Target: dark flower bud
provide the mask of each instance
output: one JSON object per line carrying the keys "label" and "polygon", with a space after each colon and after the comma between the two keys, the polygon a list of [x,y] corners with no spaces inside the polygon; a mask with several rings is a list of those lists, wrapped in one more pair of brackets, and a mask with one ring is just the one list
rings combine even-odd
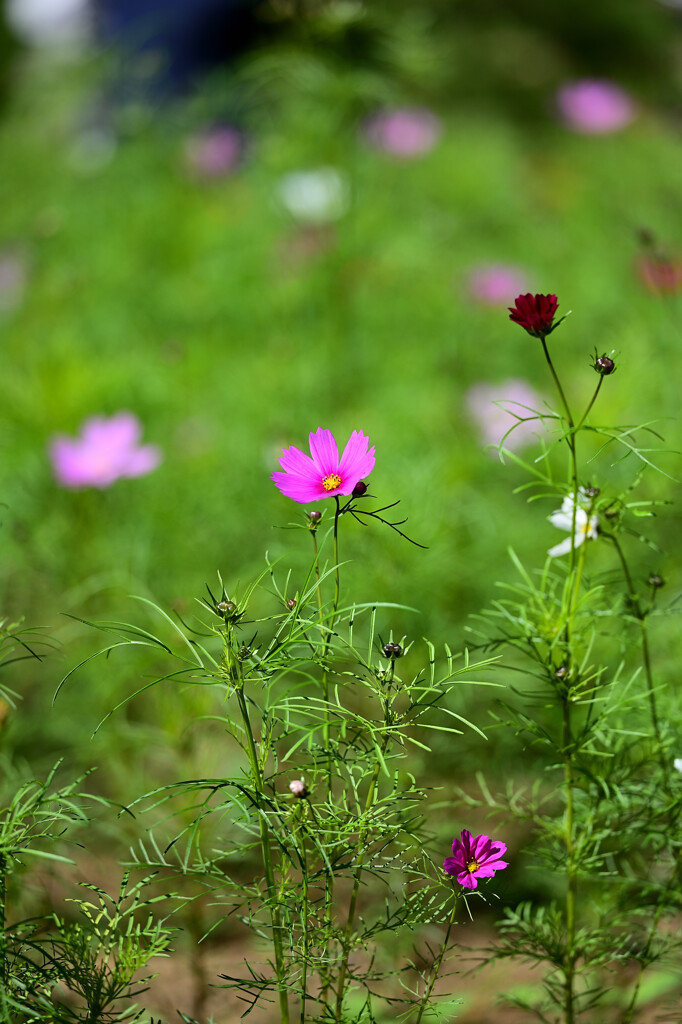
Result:
{"label": "dark flower bud", "polygon": [[516,297],[514,307],[508,307],[510,315],[509,319],[523,327],[531,335],[538,338],[544,338],[556,328],[562,320],[554,324],[554,319],[558,307],[557,296],[553,294],[527,294]]}
{"label": "dark flower bud", "polygon": [[318,526],[320,522],[322,517],[322,513],[317,510],[313,510],[308,512],[309,524],[312,529],[314,529]]}
{"label": "dark flower bud", "polygon": [[227,618],[231,616],[236,610],[236,606],[233,601],[226,600],[222,600],[216,606],[218,613]]}
{"label": "dark flower bud", "polygon": [[561,666],[555,670],[555,677],[559,680],[565,679],[568,675],[568,668],[565,666]]}
{"label": "dark flower bud", "polygon": [[244,645],[239,648],[238,652],[238,656],[241,661],[245,660],[249,658],[252,653],[251,649],[248,646]]}
{"label": "dark flower bud", "polygon": [[289,789],[293,796],[299,799],[303,799],[308,795],[308,791],[304,779],[293,779],[289,784]]}
{"label": "dark flower bud", "polygon": [[615,364],[613,360],[604,354],[595,360],[594,369],[603,376],[611,374],[615,369]]}
{"label": "dark flower bud", "polygon": [[292,610],[296,607],[297,603],[297,602],[294,598],[290,598],[286,600],[286,605],[288,609]]}
{"label": "dark flower bud", "polygon": [[384,645],[383,650],[385,657],[390,658],[397,658],[401,656],[403,652],[401,645],[393,642],[389,642]]}
{"label": "dark flower bud", "polygon": [[599,496],[600,492],[600,488],[590,486],[585,489],[585,494],[589,499],[593,499]]}
{"label": "dark flower bud", "polygon": [[665,581],[660,575],[656,574],[651,574],[648,579],[648,582],[651,587],[657,589],[665,585]]}
{"label": "dark flower bud", "polygon": [[361,480],[356,483],[356,484],[352,492],[352,497],[357,498],[363,496],[367,492],[368,488],[367,484]]}

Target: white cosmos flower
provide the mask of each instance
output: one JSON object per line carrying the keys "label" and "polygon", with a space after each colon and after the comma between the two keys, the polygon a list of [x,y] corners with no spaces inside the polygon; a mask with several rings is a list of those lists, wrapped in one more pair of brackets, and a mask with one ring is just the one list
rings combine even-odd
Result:
{"label": "white cosmos flower", "polygon": [[[554,557],[570,553],[572,547],[577,548],[587,539],[595,539],[598,534],[598,526],[599,518],[597,514],[588,515],[588,509],[590,504],[584,489],[579,488],[577,506],[575,510],[575,531],[573,542],[570,537],[550,549],[547,554]],[[550,521],[555,527],[571,532],[574,528],[574,497],[572,494],[564,498],[561,508],[550,515]]]}

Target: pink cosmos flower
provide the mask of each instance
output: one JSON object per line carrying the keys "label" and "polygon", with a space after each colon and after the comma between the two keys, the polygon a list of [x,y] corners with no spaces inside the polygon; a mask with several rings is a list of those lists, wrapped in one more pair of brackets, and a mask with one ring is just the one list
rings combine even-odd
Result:
{"label": "pink cosmos flower", "polygon": [[139,444],[141,429],[138,419],[130,412],[122,411],[108,418],[100,416],[91,417],[83,423],[80,437],[74,438],[58,435],[53,438],[48,447],[56,480],[63,487],[74,489],[90,487],[105,489],[121,477],[136,477],[145,475],[155,469],[161,461],[161,454],[156,446]]}
{"label": "pink cosmos flower", "polygon": [[441,123],[435,114],[424,108],[399,108],[394,110],[375,113],[365,122],[364,133],[368,141],[376,147],[395,156],[405,159],[419,156],[431,150],[439,139],[441,132]]}
{"label": "pink cosmos flower", "polygon": [[211,179],[220,178],[234,171],[242,155],[243,141],[241,134],[229,125],[220,125],[205,130],[191,137],[185,146],[185,158],[188,169],[196,178]]}
{"label": "pink cosmos flower", "polygon": [[537,417],[534,410],[541,410],[544,399],[523,379],[509,379],[498,384],[478,383],[468,390],[465,400],[469,416],[479,429],[483,443],[498,446],[507,432],[514,427],[504,440],[504,445],[508,450],[514,451],[534,442],[545,430],[542,420]]}
{"label": "pink cosmos flower", "polygon": [[607,81],[586,79],[572,82],[564,86],[558,91],[556,100],[559,111],[567,127],[576,132],[587,134],[604,134],[617,131],[625,127],[635,118],[635,107],[627,93],[614,83]]}
{"label": "pink cosmos flower", "polygon": [[477,879],[493,877],[496,871],[506,868],[509,864],[500,858],[507,850],[506,843],[491,840],[487,835],[473,836],[468,830],[462,830],[460,839],[455,838],[452,846],[453,856],[445,858],[444,869],[447,874],[455,876],[458,883],[466,888],[473,889],[477,888]]}
{"label": "pink cosmos flower", "polygon": [[353,431],[340,459],[337,444],[331,431],[320,427],[309,435],[310,457],[294,446],[283,450],[280,464],[284,472],[272,473],[272,480],[282,493],[300,503],[307,503],[338,495],[350,496],[358,482],[370,474],[375,464],[375,446],[368,450],[369,440],[362,431]]}
{"label": "pink cosmos flower", "polygon": [[517,267],[508,265],[491,263],[475,267],[470,270],[468,277],[468,287],[471,294],[478,301],[488,305],[508,304],[520,293],[525,292],[527,288],[527,278],[525,272]]}

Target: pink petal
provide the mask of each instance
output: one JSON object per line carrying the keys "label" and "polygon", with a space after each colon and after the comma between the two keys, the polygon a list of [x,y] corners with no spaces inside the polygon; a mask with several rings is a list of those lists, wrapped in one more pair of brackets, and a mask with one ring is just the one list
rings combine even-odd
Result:
{"label": "pink petal", "polygon": [[132,413],[124,411],[114,415],[108,419],[104,417],[92,417],[85,421],[81,433],[83,441],[98,447],[105,447],[117,450],[126,449],[135,445],[139,439],[141,431],[139,421]]}
{"label": "pink petal", "polygon": [[338,473],[339,469],[339,463],[338,448],[333,435],[330,430],[319,427],[317,431],[309,435],[309,442],[312,459],[320,473],[322,477]]}
{"label": "pink petal", "polygon": [[321,480],[321,474],[312,459],[294,445],[287,449],[283,449],[282,455],[279,460],[280,464],[284,470],[292,474],[300,477],[306,480]]}
{"label": "pink petal", "polygon": [[477,882],[476,877],[468,872],[463,872],[457,876],[457,880],[463,887],[473,889],[477,888]]}
{"label": "pink petal", "polygon": [[339,466],[339,470],[343,483],[342,494],[350,494],[358,481],[369,475],[375,466],[375,446],[368,450],[369,438],[361,431],[353,431],[344,449]]}
{"label": "pink petal", "polygon": [[285,472],[274,472],[271,478],[280,491],[286,496],[298,502],[303,503],[315,502],[329,495],[324,490],[319,482],[307,482]]}
{"label": "pink petal", "polygon": [[161,454],[160,450],[157,446],[150,445],[146,446],[142,446],[128,453],[121,468],[121,475],[132,478],[145,475],[157,468],[161,461]]}
{"label": "pink petal", "polygon": [[508,867],[508,863],[500,860],[480,865],[475,874],[479,877],[493,877],[497,870],[501,870]]}

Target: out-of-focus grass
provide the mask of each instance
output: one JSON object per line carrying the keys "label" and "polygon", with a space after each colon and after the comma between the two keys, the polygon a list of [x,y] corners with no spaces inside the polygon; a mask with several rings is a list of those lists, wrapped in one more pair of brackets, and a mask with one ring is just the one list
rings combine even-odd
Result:
{"label": "out-of-focus grass", "polygon": [[[383,503],[400,497],[410,533],[429,547],[424,553],[384,529],[343,524],[344,589],[358,600],[390,600],[419,607],[422,615],[386,617],[385,628],[461,646],[466,616],[491,598],[496,578],[511,578],[508,545],[537,566],[557,537],[545,517],[554,506],[512,492],[526,477],[483,451],[462,400],[472,383],[523,376],[554,401],[537,343],[507,320],[506,310],[480,307],[467,295],[466,272],[479,261],[510,262],[527,268],[530,288],[558,293],[562,312],[575,311],[550,341],[572,400],[585,405],[597,381],[588,361],[593,348],[617,351],[618,374],[606,380],[596,419],[610,423],[659,419],[669,447],[678,449],[679,300],[647,294],[634,275],[637,229],[646,226],[670,244],[682,234],[678,135],[650,109],[629,130],[611,137],[579,137],[551,124],[531,133],[489,115],[475,117],[454,100],[444,115],[445,134],[435,151],[412,162],[397,161],[365,146],[353,121],[308,100],[304,119],[294,94],[271,119],[255,124],[244,164],[234,176],[208,184],[191,180],[182,161],[187,114],[151,118],[121,142],[111,162],[87,170],[74,157],[75,127],[92,89],[63,85],[56,73],[44,69],[21,80],[1,127],[0,242],[21,244],[30,262],[30,281],[23,305],[2,320],[1,482],[2,611],[52,627],[64,643],[63,670],[76,662],[81,628],[60,614],[136,615],[124,596],[134,590],[186,610],[219,569],[229,586],[260,571],[265,548],[274,559],[291,549],[296,566],[307,558],[304,535],[272,529],[301,517],[301,509],[281,496],[268,479],[283,444],[305,445],[308,432],[322,424],[341,437],[362,427],[378,449],[370,490]],[[85,416],[132,409],[144,423],[145,439],[164,448],[162,468],[145,479],[121,481],[106,492],[61,490],[52,478],[45,447],[54,432],[75,433]],[[134,667],[116,659],[84,669],[49,712],[47,699],[61,667],[25,665],[17,684],[41,724],[9,716],[16,742],[27,751],[36,735],[45,754],[81,743],[118,695],[135,688]],[[316,233],[298,228],[276,202],[277,178],[287,170],[333,163],[350,177],[350,211],[334,226]],[[99,743],[150,749],[181,728],[193,702],[165,695]],[[675,567],[644,546],[633,545],[643,574],[657,568],[675,585]],[[677,485],[648,471],[639,487],[643,496],[672,497]],[[664,548],[678,537],[674,519],[662,517],[650,531]],[[637,467],[631,458],[614,471],[614,480],[635,479]],[[97,744],[79,754],[87,762],[99,757]],[[663,456],[660,463],[674,474],[674,457]]]}

